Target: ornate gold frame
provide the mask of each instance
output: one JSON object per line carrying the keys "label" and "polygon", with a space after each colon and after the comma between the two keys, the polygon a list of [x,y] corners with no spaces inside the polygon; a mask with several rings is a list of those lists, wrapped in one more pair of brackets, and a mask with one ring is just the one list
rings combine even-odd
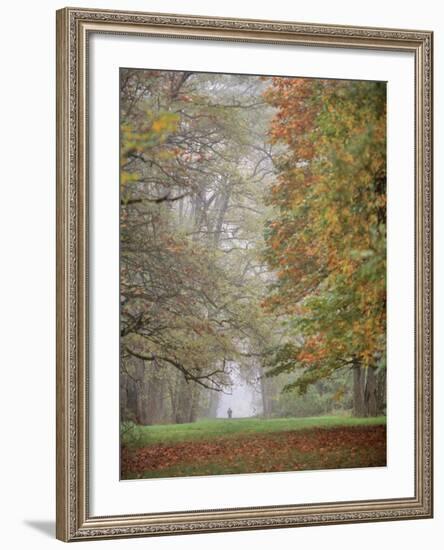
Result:
{"label": "ornate gold frame", "polygon": [[[432,32],[250,20],[65,8],[57,12],[57,520],[57,538],[66,541],[106,538],[269,528],[325,524],[422,518],[431,517],[433,504],[432,489],[432,37]],[[415,227],[416,256],[415,277],[416,297],[415,414],[415,496],[411,498],[285,506],[148,514],[132,516],[90,517],[88,506],[87,318],[87,174],[86,47],[88,35],[93,32],[117,33],[250,42],[300,44],[412,52],[415,57],[416,76],[415,91],[416,196]]]}

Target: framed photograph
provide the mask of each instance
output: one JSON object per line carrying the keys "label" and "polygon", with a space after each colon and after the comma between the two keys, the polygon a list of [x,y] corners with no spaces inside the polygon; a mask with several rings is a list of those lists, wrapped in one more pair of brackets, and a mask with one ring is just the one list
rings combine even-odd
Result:
{"label": "framed photograph", "polygon": [[432,32],[67,8],[57,11],[57,537],[62,541],[423,518],[432,518]]}

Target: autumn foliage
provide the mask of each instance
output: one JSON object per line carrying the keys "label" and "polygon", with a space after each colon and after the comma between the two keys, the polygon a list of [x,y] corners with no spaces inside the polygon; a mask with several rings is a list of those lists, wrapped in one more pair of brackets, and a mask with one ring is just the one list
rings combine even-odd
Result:
{"label": "autumn foliage", "polygon": [[283,149],[275,162],[277,178],[268,195],[268,203],[274,207],[273,216],[266,225],[266,261],[276,274],[270,295],[263,300],[263,309],[286,318],[296,337],[275,350],[270,366],[269,375],[297,370],[300,374],[289,387],[305,391],[308,385],[344,367],[358,368],[373,373],[385,368],[386,297],[386,84],[378,82],[275,78],[266,93],[266,100],[277,109],[271,128],[271,140]]}

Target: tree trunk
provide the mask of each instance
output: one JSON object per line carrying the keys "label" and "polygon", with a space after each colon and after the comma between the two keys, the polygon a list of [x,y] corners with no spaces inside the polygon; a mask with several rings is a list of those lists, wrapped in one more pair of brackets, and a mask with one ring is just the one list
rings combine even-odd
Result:
{"label": "tree trunk", "polygon": [[136,410],[136,423],[139,424],[146,425],[146,408],[145,397],[144,393],[143,382],[139,381],[137,383],[137,392],[136,397],[137,401]]}
{"label": "tree trunk", "polygon": [[199,401],[200,393],[199,388],[196,383],[194,386],[191,391],[190,408],[188,421],[191,422],[195,422],[197,419],[199,407]]}
{"label": "tree trunk", "polygon": [[191,398],[190,384],[182,375],[178,382],[178,387],[176,391],[177,399],[175,422],[179,424],[188,422],[190,414]]}
{"label": "tree trunk", "polygon": [[366,378],[366,383],[364,395],[365,400],[366,412],[366,416],[377,416],[378,412],[377,408],[376,389],[376,376],[374,367],[367,367],[366,370],[367,377]]}
{"label": "tree trunk", "polygon": [[138,394],[137,386],[133,379],[129,378],[126,374],[122,374],[121,377],[124,377],[122,393],[121,394],[121,420],[125,421],[130,420],[135,421],[137,416],[137,392]]}
{"label": "tree trunk", "polygon": [[386,368],[380,368],[376,374],[377,384],[376,392],[377,406],[377,415],[384,415],[386,412]]}
{"label": "tree trunk", "polygon": [[168,380],[168,386],[170,399],[171,413],[171,421],[175,421],[177,414],[177,380],[175,379],[173,380]]}
{"label": "tree trunk", "polygon": [[231,184],[228,188],[224,190],[224,194],[221,198],[219,211],[217,217],[214,229],[214,246],[217,247],[219,242],[220,237],[226,213],[228,208],[231,194]]}
{"label": "tree trunk", "polygon": [[217,412],[219,401],[219,392],[215,391],[211,391],[209,398],[209,411],[208,416],[211,418],[216,418],[217,416]]}
{"label": "tree trunk", "polygon": [[364,388],[365,374],[362,368],[358,363],[353,366],[353,416],[358,417],[362,417],[366,416],[365,413]]}
{"label": "tree trunk", "polygon": [[377,396],[377,388],[376,369],[373,367],[363,367],[357,364],[353,365],[353,416],[358,417],[362,417],[377,416],[379,412]]}
{"label": "tree trunk", "polygon": [[262,401],[263,411],[263,415],[265,418],[269,417],[270,413],[267,396],[267,391],[264,374],[263,373],[261,368],[260,383],[260,385]]}

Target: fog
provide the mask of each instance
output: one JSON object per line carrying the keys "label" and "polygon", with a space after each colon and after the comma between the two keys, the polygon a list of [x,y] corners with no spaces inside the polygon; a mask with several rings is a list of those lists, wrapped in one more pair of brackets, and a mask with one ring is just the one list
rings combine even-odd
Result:
{"label": "fog", "polygon": [[217,418],[228,418],[228,409],[231,408],[233,418],[243,418],[256,416],[262,414],[262,409],[260,396],[255,386],[247,382],[240,377],[236,369],[232,369],[231,376],[232,386],[228,393],[223,393],[220,397],[217,412]]}

